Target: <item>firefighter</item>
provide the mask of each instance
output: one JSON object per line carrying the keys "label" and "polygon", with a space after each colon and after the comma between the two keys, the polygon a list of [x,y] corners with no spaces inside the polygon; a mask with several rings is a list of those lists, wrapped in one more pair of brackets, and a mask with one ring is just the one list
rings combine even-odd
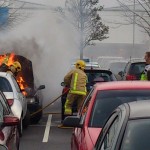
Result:
{"label": "firefighter", "polygon": [[13,73],[14,76],[17,76],[18,72],[20,72],[22,68],[20,63],[18,61],[14,61],[16,62],[13,62],[13,64],[9,66],[9,70]]}
{"label": "firefighter", "polygon": [[21,64],[17,61],[13,62],[9,67],[6,63],[2,63],[1,67],[0,65],[0,71],[3,72],[9,72],[15,76],[16,77],[18,73],[19,71],[20,73],[22,66],[21,68]]}
{"label": "firefighter", "polygon": [[72,106],[75,100],[76,102],[77,100],[77,110],[79,111],[80,108],[87,93],[86,85],[87,79],[87,77],[84,71],[85,67],[85,62],[82,60],[78,60],[75,65],[75,68],[73,69],[68,73],[67,74],[64,78],[64,81],[65,83],[70,89],[68,94],[66,100],[64,107],[64,113],[66,116],[71,115],[72,115]]}
{"label": "firefighter", "polygon": [[146,64],[145,68],[142,74],[141,75],[141,80],[146,80],[150,81],[150,52],[146,52],[145,55],[144,60],[145,58]]}

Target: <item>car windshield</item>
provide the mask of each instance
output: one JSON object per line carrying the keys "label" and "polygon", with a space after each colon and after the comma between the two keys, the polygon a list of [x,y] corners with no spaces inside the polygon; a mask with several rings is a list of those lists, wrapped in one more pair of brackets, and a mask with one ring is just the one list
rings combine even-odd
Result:
{"label": "car windshield", "polygon": [[121,150],[150,150],[150,141],[149,143],[150,135],[150,119],[139,119],[135,120],[130,120],[127,125],[126,131],[124,136],[121,148]]}
{"label": "car windshield", "polygon": [[117,107],[123,103],[129,102],[142,100],[146,100],[150,99],[150,90],[109,90],[105,91],[98,91],[98,94],[97,92],[95,103],[93,107],[93,111],[92,111],[90,120],[89,125],[89,127],[103,127],[104,124],[107,119],[112,111]]}

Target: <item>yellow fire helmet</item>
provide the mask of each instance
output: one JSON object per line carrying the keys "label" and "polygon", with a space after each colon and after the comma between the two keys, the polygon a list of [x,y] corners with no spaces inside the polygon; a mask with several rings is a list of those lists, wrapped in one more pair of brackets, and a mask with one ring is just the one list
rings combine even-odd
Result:
{"label": "yellow fire helmet", "polygon": [[76,68],[83,70],[85,69],[85,62],[82,60],[77,60],[76,65],[75,63]]}
{"label": "yellow fire helmet", "polygon": [[17,72],[21,71],[21,67],[22,68],[20,63],[17,61],[15,61],[12,65],[14,66],[17,71]]}

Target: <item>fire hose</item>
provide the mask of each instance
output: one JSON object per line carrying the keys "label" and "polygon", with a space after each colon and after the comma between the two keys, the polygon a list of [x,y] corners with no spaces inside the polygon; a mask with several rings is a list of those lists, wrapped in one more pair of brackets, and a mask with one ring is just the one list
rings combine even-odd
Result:
{"label": "fire hose", "polygon": [[[38,113],[42,111],[51,105],[58,100],[58,99],[69,91],[69,88],[66,90],[60,95],[52,101],[42,108],[31,114],[30,116],[33,116]],[[52,113],[44,113],[47,114],[60,114],[58,113],[54,113],[50,112]]]}

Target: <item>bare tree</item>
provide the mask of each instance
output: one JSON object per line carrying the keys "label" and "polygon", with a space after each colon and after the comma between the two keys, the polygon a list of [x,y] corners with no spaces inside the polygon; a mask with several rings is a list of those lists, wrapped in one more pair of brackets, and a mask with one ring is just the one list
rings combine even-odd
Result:
{"label": "bare tree", "polygon": [[124,11],[126,16],[127,17],[129,22],[135,24],[136,24],[143,29],[143,31],[147,33],[150,38],[150,0],[117,0],[119,3],[121,7]]}
{"label": "bare tree", "polygon": [[[102,6],[98,6],[98,4],[99,0],[66,0],[66,2],[65,4],[67,12],[65,10],[65,12],[64,16],[66,17],[69,15],[71,19],[69,20],[80,33],[80,57],[82,60],[83,56],[83,50],[86,46],[96,44],[92,41],[97,40],[101,41],[103,40],[107,38],[108,38],[107,33],[108,35],[109,27],[105,25],[102,21],[101,17],[99,16],[98,11],[100,11],[104,8]],[[68,15],[66,15],[67,13],[68,11]]]}
{"label": "bare tree", "polygon": [[[25,2],[18,3],[17,1],[8,0],[0,0],[0,30],[5,30],[7,27],[7,29],[17,25],[19,23],[27,16],[19,11],[24,7],[25,3]],[[15,3],[17,2],[18,4],[16,7]]]}

